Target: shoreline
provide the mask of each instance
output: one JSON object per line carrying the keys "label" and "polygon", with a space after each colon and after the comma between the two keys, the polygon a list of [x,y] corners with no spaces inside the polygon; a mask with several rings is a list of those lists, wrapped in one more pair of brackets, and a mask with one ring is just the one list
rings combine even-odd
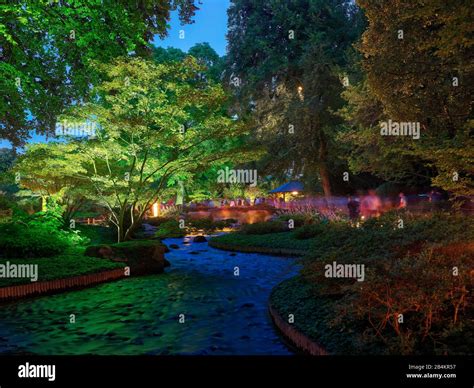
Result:
{"label": "shoreline", "polygon": [[300,250],[295,250],[283,248],[273,248],[253,246],[242,246],[231,244],[222,243],[222,242],[213,241],[213,239],[209,239],[208,243],[211,247],[227,251],[231,251],[247,253],[254,253],[271,255],[278,256],[283,256],[300,257],[304,256],[308,252]]}
{"label": "shoreline", "polygon": [[268,304],[268,310],[273,323],[277,331],[295,348],[299,351],[314,356],[323,356],[330,355],[324,348],[312,340],[302,332],[297,330],[294,326],[286,322],[271,302],[271,295]]}
{"label": "shoreline", "polygon": [[0,303],[19,300],[38,296],[50,295],[72,290],[85,288],[96,285],[129,277],[125,273],[124,268],[117,268],[111,270],[101,271],[96,273],[92,273],[65,278],[39,282],[1,287],[0,288]]}

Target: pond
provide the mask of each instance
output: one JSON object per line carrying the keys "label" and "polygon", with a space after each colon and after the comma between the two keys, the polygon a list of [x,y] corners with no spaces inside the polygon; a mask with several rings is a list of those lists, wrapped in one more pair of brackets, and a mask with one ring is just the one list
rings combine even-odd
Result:
{"label": "pond", "polygon": [[[268,297],[272,288],[283,280],[295,275],[299,268],[293,259],[263,255],[226,252],[209,247],[207,243],[194,243],[189,236],[185,238],[164,240],[167,245],[177,244],[180,249],[172,249],[166,256],[171,263],[165,274],[133,278],[104,284],[91,288],[0,305],[0,353],[7,354],[76,355],[82,354],[119,355],[149,354],[154,355],[185,354],[200,355],[283,355],[292,353],[274,329],[267,310]],[[70,323],[70,314],[75,314],[75,323]],[[239,276],[234,276],[238,267]],[[180,323],[180,318],[184,318],[184,323]]]}
{"label": "pond", "polygon": [[230,219],[234,219],[243,224],[251,224],[259,222],[264,222],[270,220],[274,213],[274,210],[251,207],[239,207],[235,208],[227,207],[222,208],[209,208],[205,210],[190,210],[187,212],[187,216],[192,219],[198,219],[209,218],[215,221]]}

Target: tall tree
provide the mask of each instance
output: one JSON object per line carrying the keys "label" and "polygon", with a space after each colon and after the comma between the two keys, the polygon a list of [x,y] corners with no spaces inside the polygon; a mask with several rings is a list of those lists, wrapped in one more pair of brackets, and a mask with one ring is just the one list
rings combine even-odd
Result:
{"label": "tall tree", "polygon": [[[370,99],[378,101],[383,109],[383,118],[398,122],[419,122],[421,127],[420,139],[385,137],[381,139],[379,126],[374,124],[370,130],[367,126],[365,132],[368,136],[371,130],[373,141],[379,145],[377,155],[381,156],[379,166],[383,165],[386,160],[383,156],[391,155],[405,163],[405,169],[410,171],[413,163],[424,164],[428,169],[428,175],[433,184],[458,194],[474,194],[473,176],[474,168],[472,129],[472,86],[474,79],[474,42],[472,22],[474,14],[471,2],[465,1],[448,2],[440,0],[423,1],[419,0],[409,2],[398,0],[389,0],[382,2],[358,0],[368,19],[368,27],[359,46],[363,56],[362,64],[367,74],[366,94]],[[352,101],[356,111],[366,111],[355,94]],[[381,171],[374,162],[374,172]]]}
{"label": "tall tree", "polygon": [[[224,58],[220,57],[212,47],[207,43],[198,43],[190,48],[187,53],[177,48],[171,47],[164,48],[158,47],[153,47],[153,59],[158,63],[165,64],[176,63],[184,61],[187,56],[191,56],[196,59],[202,70],[199,74],[203,81],[220,82],[224,68]],[[212,167],[204,172],[186,180],[186,182],[180,182],[180,191],[184,191],[192,200],[213,198],[217,194],[215,190],[217,183],[215,179],[217,175],[216,171],[216,167]],[[242,137],[242,144],[245,141]]]}
{"label": "tall tree", "polygon": [[187,53],[178,48],[170,47],[165,48],[161,47],[153,47],[153,58],[156,62],[160,63],[179,62],[184,60],[188,55],[193,57],[203,66],[205,74],[203,76],[208,77],[212,80],[217,82],[217,81],[221,80],[224,69],[225,59],[224,57],[220,57],[212,47],[206,42],[202,43],[198,43],[191,47]]}
{"label": "tall tree", "polygon": [[302,175],[309,179],[318,175],[325,195],[331,196],[331,170],[336,163],[337,155],[334,139],[337,128],[342,120],[335,113],[344,103],[340,96],[343,89],[342,81],[346,71],[347,55],[360,31],[358,14],[349,1],[339,0],[298,0],[282,1],[234,0],[229,10],[229,44],[227,76],[232,84],[236,86],[240,117],[248,113],[256,129],[256,134],[262,143],[266,144],[269,151],[266,170],[274,174],[283,171],[292,177]]}
{"label": "tall tree", "polygon": [[210,78],[215,81],[219,81],[222,77],[224,69],[224,62],[225,58],[220,57],[212,47],[206,42],[202,43],[199,43],[195,45],[188,50],[188,54],[196,58],[200,64],[206,67],[206,76]]}
{"label": "tall tree", "polygon": [[182,22],[189,22],[197,8],[192,0],[118,0],[83,0],[75,1],[53,0],[19,0],[0,5],[0,108],[0,138],[8,139],[15,145],[21,145],[28,137],[29,131],[34,129],[41,133],[52,134],[56,123],[56,118],[65,107],[87,98],[92,86],[98,83],[98,75],[90,65],[91,59],[106,62],[118,56],[131,55],[148,56],[150,52],[149,44],[155,35],[165,36],[171,10],[178,9]]}
{"label": "tall tree", "polygon": [[35,194],[41,197],[43,210],[45,210],[49,199],[53,198],[56,203],[63,207],[63,217],[66,224],[73,217],[87,198],[89,191],[87,184],[84,180],[79,178],[79,174],[87,172],[81,167],[81,161],[83,158],[79,152],[78,145],[74,143],[56,142],[40,143],[29,145],[24,153],[20,155],[13,169],[16,177],[16,181],[20,188],[29,190]]}
{"label": "tall tree", "polygon": [[111,64],[99,66],[106,79],[98,88],[97,101],[73,108],[69,116],[75,119],[94,120],[99,128],[95,137],[80,142],[81,167],[86,171],[78,175],[94,190],[97,200],[109,209],[111,222],[117,227],[119,241],[130,239],[151,204],[159,199],[164,189],[180,180],[184,180],[216,163],[252,158],[253,150],[247,151],[239,148],[239,137],[247,130],[242,124],[229,117],[227,113],[228,97],[221,85],[199,76],[205,70],[193,57],[187,57],[183,62],[160,64],[136,58],[130,60],[120,59]]}

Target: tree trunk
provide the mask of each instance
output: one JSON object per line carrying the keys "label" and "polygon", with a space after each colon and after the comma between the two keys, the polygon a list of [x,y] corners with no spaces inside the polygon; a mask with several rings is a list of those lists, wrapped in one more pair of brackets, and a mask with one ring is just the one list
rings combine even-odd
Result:
{"label": "tree trunk", "polygon": [[[130,224],[126,230],[124,225],[122,228],[122,233],[121,242],[123,241],[127,241],[131,239],[133,234],[137,229],[141,223],[144,215],[144,212],[138,212],[138,214],[135,218],[135,216],[130,218]],[[133,211],[135,214],[135,208],[133,205]],[[124,217],[124,221],[125,223],[125,219]]]}
{"label": "tree trunk", "polygon": [[326,140],[321,129],[319,132],[320,143],[319,152],[319,171],[323,189],[325,197],[327,198],[331,197],[331,189],[330,176],[329,171],[327,165],[327,160],[328,154]]}
{"label": "tree trunk", "polygon": [[43,195],[41,197],[41,210],[42,212],[46,212],[47,210],[47,196]]}
{"label": "tree trunk", "polygon": [[329,172],[326,163],[322,162],[319,168],[319,171],[321,179],[323,191],[326,198],[332,197],[331,196],[331,186],[329,176]]}

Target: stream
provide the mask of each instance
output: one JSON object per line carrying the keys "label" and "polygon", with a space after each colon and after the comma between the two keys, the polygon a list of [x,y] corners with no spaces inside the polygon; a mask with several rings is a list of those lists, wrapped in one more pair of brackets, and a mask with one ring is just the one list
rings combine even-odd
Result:
{"label": "stream", "polygon": [[[283,280],[296,275],[299,268],[294,259],[256,254],[227,252],[209,247],[207,243],[194,243],[190,237],[163,240],[167,245],[176,244],[180,249],[173,249],[165,255],[171,264],[164,274],[132,278],[99,285],[94,287],[0,305],[0,354],[76,355],[87,354],[110,355],[173,355],[177,354],[200,355],[283,355],[292,354],[274,328],[267,310],[267,303],[272,288]],[[75,323],[70,323],[70,314],[75,314]],[[235,277],[236,266],[240,275]]]}

